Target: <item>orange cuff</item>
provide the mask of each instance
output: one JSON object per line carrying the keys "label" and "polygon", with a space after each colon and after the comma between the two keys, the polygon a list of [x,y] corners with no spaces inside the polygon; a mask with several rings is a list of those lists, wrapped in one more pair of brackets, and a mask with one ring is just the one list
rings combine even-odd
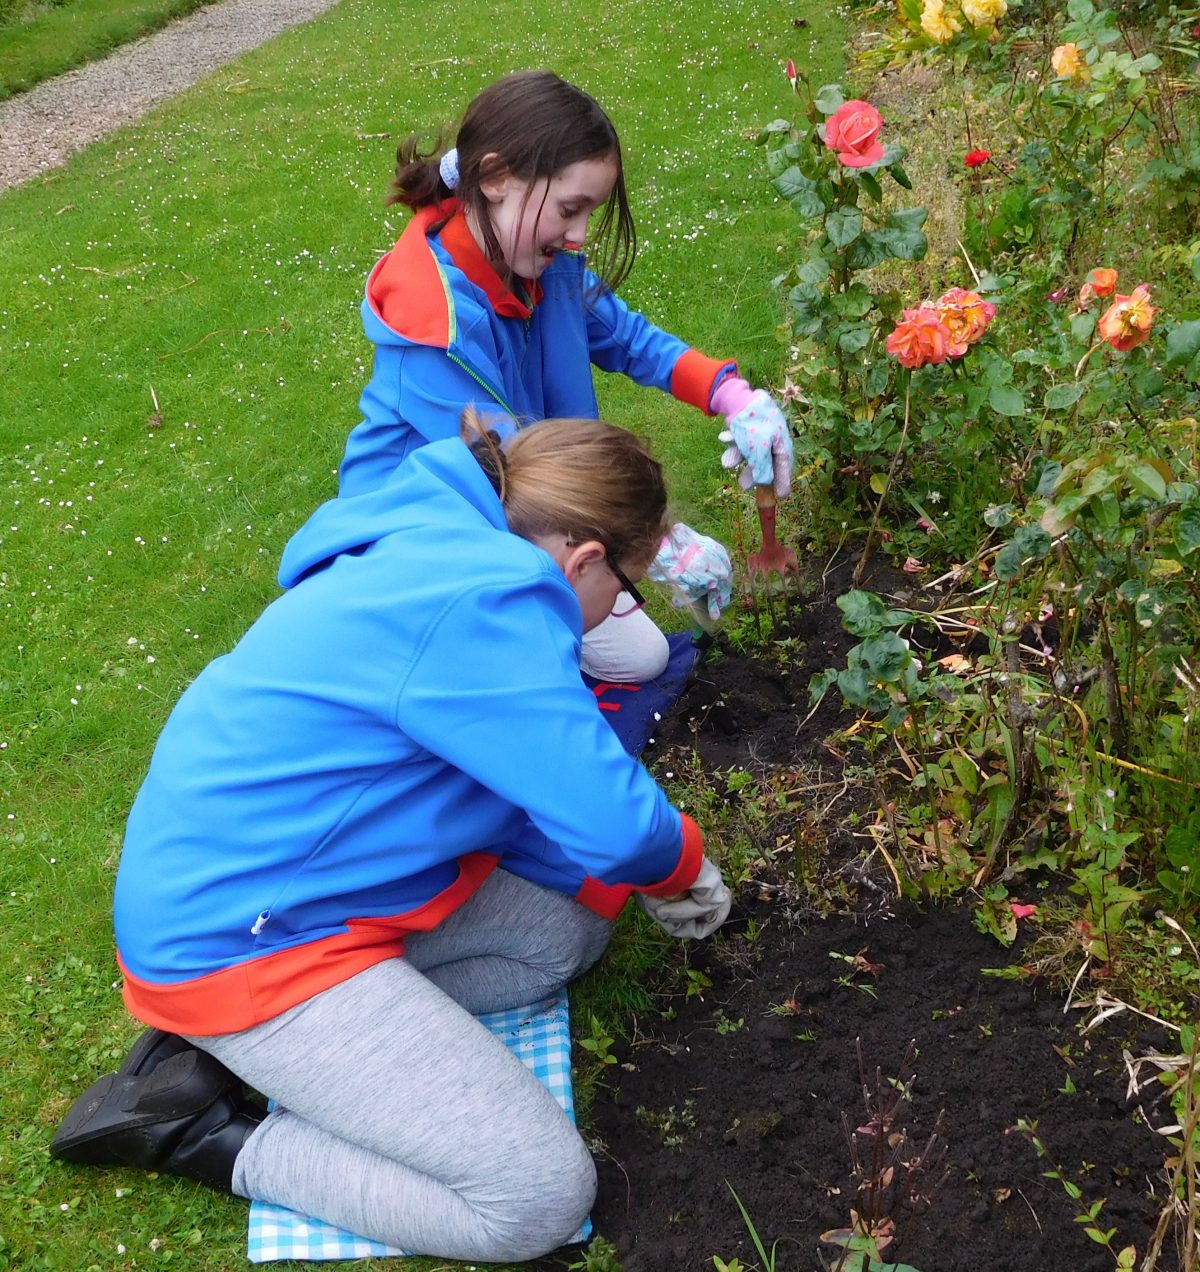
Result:
{"label": "orange cuff", "polygon": [[695,407],[708,415],[714,414],[710,406],[711,394],[719,375],[728,367],[737,372],[737,364],[731,360],[710,358],[695,350],[687,350],[677,361],[672,371],[670,389],[672,396]]}
{"label": "orange cuff", "polygon": [[617,918],[633,891],[629,885],[607,885],[588,875],[575,895],[575,900],[601,917],[613,921]]}
{"label": "orange cuff", "polygon": [[680,813],[683,842],[681,854],[677,866],[668,878],[657,884],[640,887],[636,890],[651,896],[668,896],[687,891],[696,880],[703,861],[703,836],[697,824],[686,814]]}

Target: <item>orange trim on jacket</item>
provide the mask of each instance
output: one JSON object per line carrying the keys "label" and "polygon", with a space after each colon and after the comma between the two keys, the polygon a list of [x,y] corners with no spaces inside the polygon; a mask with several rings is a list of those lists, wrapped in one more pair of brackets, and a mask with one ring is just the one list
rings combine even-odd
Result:
{"label": "orange trim on jacket", "polygon": [[683,836],[682,851],[676,868],[668,878],[655,885],[640,886],[634,890],[658,897],[670,896],[688,890],[696,880],[703,862],[703,835],[698,825],[686,814],[680,813]]}
{"label": "orange trim on jacket", "polygon": [[197,978],[169,983],[148,982],[132,975],[117,955],[124,977],[123,1000],[132,1014],[146,1023],[171,1032],[197,1036],[237,1032],[263,1022],[378,963],[402,955],[406,934],[431,930],[475,893],[499,861],[495,855],[478,852],[459,857],[459,875],[454,883],[416,909],[400,915],[346,920],[346,932],[264,955]]}

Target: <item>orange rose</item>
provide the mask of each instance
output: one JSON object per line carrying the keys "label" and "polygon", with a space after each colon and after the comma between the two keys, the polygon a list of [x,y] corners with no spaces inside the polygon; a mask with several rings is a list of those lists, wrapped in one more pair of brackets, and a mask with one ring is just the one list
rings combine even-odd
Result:
{"label": "orange rose", "polygon": [[1145,342],[1149,336],[1157,309],[1151,304],[1149,286],[1143,283],[1136,286],[1130,296],[1118,295],[1099,320],[1097,330],[1100,338],[1119,351],[1127,351]]}
{"label": "orange rose", "polygon": [[888,353],[896,357],[901,365],[909,369],[917,369],[925,365],[943,363],[949,355],[951,342],[950,334],[934,307],[927,303],[918,308],[903,311],[903,318],[888,337],[885,346]]}
{"label": "orange rose", "polygon": [[977,342],[983,335],[996,313],[995,305],[986,301],[976,292],[955,287],[948,290],[934,303],[935,311],[948,332],[950,339],[949,356],[955,358],[963,356],[969,346]]}
{"label": "orange rose", "polygon": [[1056,77],[1060,79],[1070,79],[1085,83],[1091,78],[1091,71],[1084,60],[1082,52],[1076,44],[1069,43],[1056,47],[1051,54],[1051,65]]}
{"label": "orange rose", "polygon": [[1118,274],[1116,270],[1108,268],[1098,268],[1090,271],[1078,294],[1077,303],[1077,310],[1081,311],[1090,308],[1092,300],[1109,296],[1115,291]]}

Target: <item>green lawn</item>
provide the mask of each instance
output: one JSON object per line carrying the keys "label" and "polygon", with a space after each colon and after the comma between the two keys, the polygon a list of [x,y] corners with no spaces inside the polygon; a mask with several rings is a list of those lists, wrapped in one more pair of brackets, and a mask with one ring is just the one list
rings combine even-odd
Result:
{"label": "green lawn", "polygon": [[25,90],[46,79],[103,56],[119,46],[156,31],[173,19],[214,2],[210,0],[62,0],[58,3],[48,3],[44,0],[0,0],[0,99]]}
{"label": "green lawn", "polygon": [[[590,10],[555,0],[533,6],[411,0],[400,31],[388,0],[346,0],[317,22],[290,32],[48,176],[0,197],[0,600],[4,637],[0,645],[0,881],[8,918],[0,935],[0,1052],[4,1057],[0,1256],[20,1268],[241,1267],[246,1208],[179,1181],[60,1168],[44,1152],[55,1122],[84,1085],[115,1063],[136,1030],[119,1003],[108,906],[124,818],[165,715],[190,677],[235,640],[271,596],[280,548],[311,508],[334,492],[334,470],[371,360],[356,313],[364,275],[402,223],[382,205],[399,136],[451,121],[479,87],[512,68],[545,64],[592,91],[610,110],[622,135],[643,250],[625,295],[661,323],[710,352],[739,356],[752,379],[771,379],[781,363],[770,284],[797,223],[789,207],[775,203],[752,135],[760,123],[793,108],[781,64],[792,55],[819,79],[839,76],[845,32],[837,18],[812,15],[802,31],[782,0],[618,0]],[[603,387],[607,416],[659,438],[682,507],[697,526],[730,536],[730,501],[719,494],[717,425],[653,392],[620,383]]]}

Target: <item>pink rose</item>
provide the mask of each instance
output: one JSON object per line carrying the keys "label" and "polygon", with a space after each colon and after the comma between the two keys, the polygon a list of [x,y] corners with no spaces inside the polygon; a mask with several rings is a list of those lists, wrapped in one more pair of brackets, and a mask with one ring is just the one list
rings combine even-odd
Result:
{"label": "pink rose", "polygon": [[825,138],[827,147],[836,152],[838,161],[847,167],[858,168],[870,166],[883,158],[885,151],[883,144],[877,140],[883,121],[879,111],[869,103],[861,100],[852,100],[844,103],[827,121]]}

